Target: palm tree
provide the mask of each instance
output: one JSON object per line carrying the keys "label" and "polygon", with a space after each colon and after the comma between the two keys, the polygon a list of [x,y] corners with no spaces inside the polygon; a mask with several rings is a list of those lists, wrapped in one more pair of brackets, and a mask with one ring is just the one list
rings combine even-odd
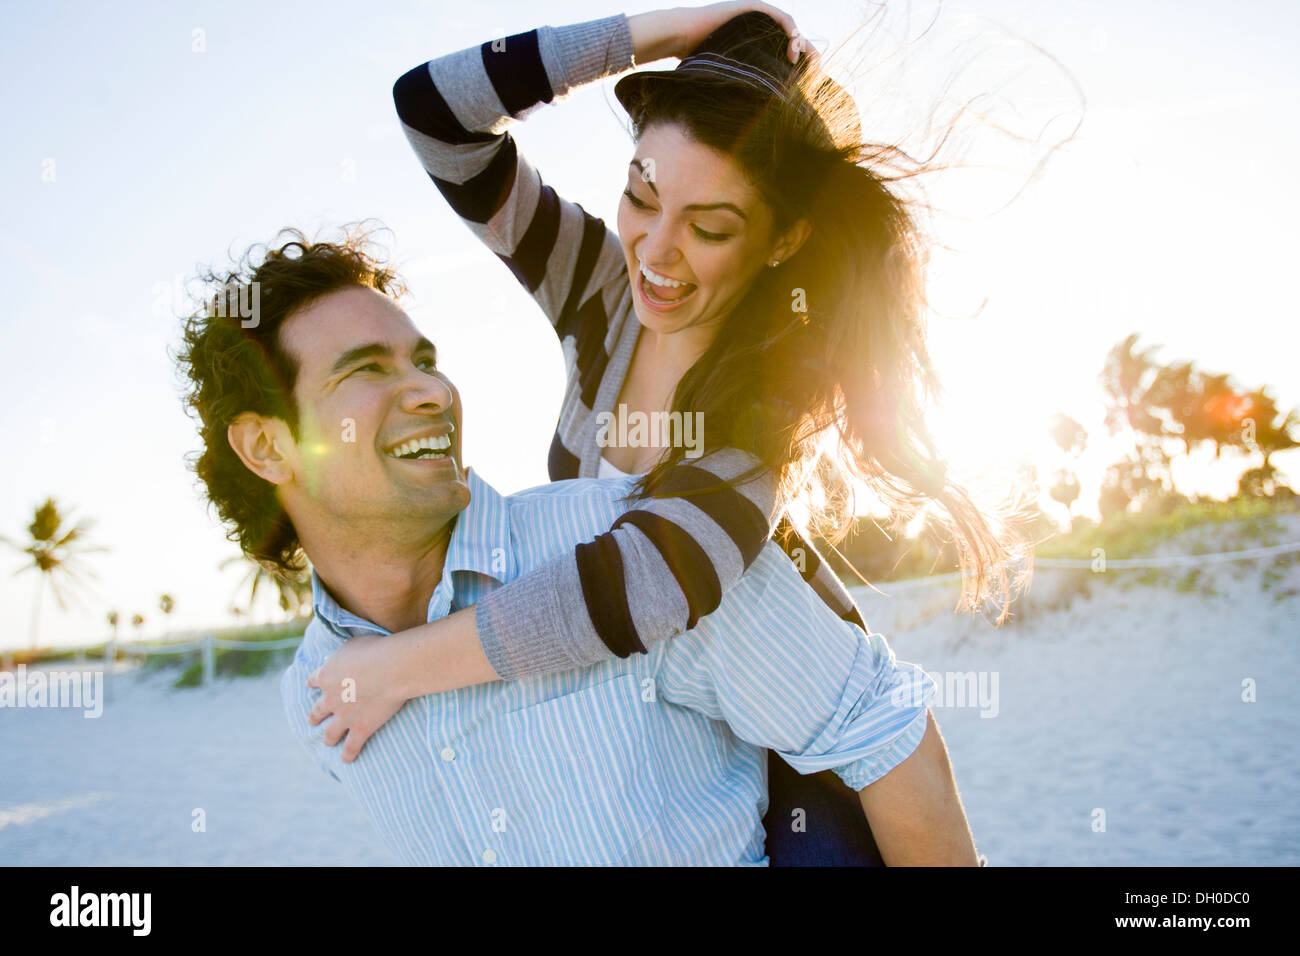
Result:
{"label": "palm tree", "polygon": [[1275,400],[1265,386],[1245,394],[1246,406],[1241,420],[1249,418],[1255,423],[1253,441],[1247,441],[1244,434],[1237,434],[1236,441],[1247,453],[1259,452],[1263,459],[1263,469],[1267,472],[1274,470],[1269,460],[1273,454],[1300,446],[1300,442],[1292,434],[1293,429],[1300,424],[1300,408],[1292,408],[1278,421],[1280,413]]}
{"label": "palm tree", "polygon": [[241,593],[246,593],[247,599],[243,608],[245,612],[251,615],[259,588],[274,588],[277,594],[277,602],[282,611],[294,617],[299,617],[310,611],[312,593],[309,573],[292,577],[273,573],[260,564],[242,554],[223,561],[220,566],[223,570],[232,565],[245,565],[247,570],[236,589],[236,607]]}
{"label": "palm tree", "polygon": [[1103,522],[1109,521],[1112,515],[1121,514],[1128,510],[1133,503],[1144,504],[1154,495],[1159,494],[1163,489],[1162,483],[1151,475],[1152,456],[1153,450],[1148,446],[1143,446],[1122,460],[1111,465],[1104,475],[1098,501],[1098,506]]}
{"label": "palm tree", "polygon": [[168,627],[167,622],[175,607],[175,601],[172,595],[165,593],[159,597],[159,608],[164,616],[164,633],[168,632]]}
{"label": "palm tree", "polygon": [[1087,431],[1076,419],[1062,413],[1056,413],[1051,420],[1049,432],[1054,441],[1063,452],[1076,458],[1085,450],[1087,441]]}
{"label": "palm tree", "polygon": [[106,619],[112,630],[112,636],[110,644],[105,647],[104,652],[104,660],[110,660],[110,647],[114,649],[111,653],[115,655],[119,632],[119,627],[121,620],[121,616],[118,610],[112,609],[106,614]]}
{"label": "palm tree", "polygon": [[1159,435],[1163,433],[1162,422],[1149,410],[1147,400],[1152,378],[1159,367],[1153,356],[1159,347],[1149,347],[1137,352],[1133,351],[1139,333],[1133,333],[1109,352],[1099,379],[1110,401],[1106,409],[1105,423],[1113,435],[1126,426],[1135,434]]}
{"label": "palm tree", "polygon": [[[1062,413],[1057,413],[1052,418],[1049,430],[1051,437],[1064,453],[1071,456],[1076,462],[1087,446],[1087,430],[1075,419]],[[1054,476],[1054,484],[1049,490],[1049,496],[1067,508],[1067,517],[1072,528],[1074,521],[1072,506],[1080,492],[1080,486],[1076,475],[1064,467],[1057,470]]]}
{"label": "palm tree", "polygon": [[1159,396],[1152,392],[1161,377],[1161,365],[1153,358],[1158,346],[1134,351],[1139,333],[1133,333],[1111,349],[1107,356],[1099,379],[1108,399],[1104,419],[1111,434],[1116,434],[1127,428],[1133,438],[1135,454],[1129,458],[1124,470],[1129,471],[1135,466],[1144,468],[1144,477],[1152,477],[1162,472],[1172,481],[1168,455],[1163,451],[1162,440],[1167,433],[1164,421],[1154,413],[1153,399]]}
{"label": "palm tree", "polygon": [[1170,432],[1183,442],[1186,455],[1190,456],[1194,445],[1211,437],[1206,430],[1201,416],[1202,382],[1205,375],[1190,361],[1159,368],[1147,395],[1147,400],[1151,407],[1164,411],[1167,415],[1171,424]]}
{"label": "palm tree", "polygon": [[28,526],[29,542],[23,543],[0,537],[1,541],[28,556],[28,561],[16,574],[34,569],[38,572],[31,624],[31,648],[37,647],[40,612],[46,584],[53,593],[60,609],[66,610],[70,600],[77,601],[88,580],[96,577],[93,571],[82,564],[82,556],[90,553],[108,551],[106,547],[89,545],[85,539],[92,522],[80,521],[70,526],[68,522],[70,515],[61,513],[53,498],[47,498],[45,502],[35,509],[33,520]]}
{"label": "palm tree", "polygon": [[1250,403],[1248,398],[1240,394],[1232,384],[1228,374],[1207,375],[1202,379],[1200,404],[1196,412],[1197,426],[1215,446],[1215,460],[1219,460],[1224,447],[1241,444],[1243,419],[1249,416]]}
{"label": "palm tree", "polygon": [[1079,495],[1080,491],[1080,485],[1075,475],[1067,469],[1062,468],[1055,473],[1053,486],[1048,490],[1051,498],[1067,508],[1067,517],[1072,527],[1074,518],[1072,511],[1072,505]]}

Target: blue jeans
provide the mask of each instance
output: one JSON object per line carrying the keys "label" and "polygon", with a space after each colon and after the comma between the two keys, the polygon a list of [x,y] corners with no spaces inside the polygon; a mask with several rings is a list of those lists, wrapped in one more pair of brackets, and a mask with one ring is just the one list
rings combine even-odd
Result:
{"label": "blue jeans", "polygon": [[[770,807],[762,822],[767,833],[766,848],[772,866],[885,866],[856,793],[850,789],[831,770],[805,776],[798,773],[771,751],[767,751],[768,758]],[[794,830],[795,810],[802,810],[804,833]]]}

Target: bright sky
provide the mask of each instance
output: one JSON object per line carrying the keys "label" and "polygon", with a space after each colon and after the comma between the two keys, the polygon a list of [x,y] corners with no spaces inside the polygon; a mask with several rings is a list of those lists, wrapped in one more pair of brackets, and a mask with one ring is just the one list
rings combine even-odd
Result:
{"label": "bright sky", "polygon": [[[500,35],[608,16],[619,8],[595,2],[521,3],[372,2],[295,5],[229,0],[218,3],[28,4],[10,11],[0,42],[0,95],[8,140],[0,161],[6,219],[0,227],[0,283],[9,295],[0,341],[6,361],[0,427],[11,449],[0,475],[0,534],[21,539],[34,507],[47,496],[95,523],[93,537],[112,551],[89,559],[101,576],[85,609],[60,613],[46,597],[41,643],[102,640],[108,607],[147,615],[146,635],[159,632],[158,594],[176,596],[176,629],[226,623],[238,575],[217,565],[236,552],[204,507],[182,457],[197,446],[167,353],[178,327],[160,290],[289,224],[309,230],[372,216],[387,224],[415,296],[409,311],[434,341],[466,404],[465,459],[505,493],[547,481],[545,460],[562,393],[562,353],[541,315],[507,272],[450,213],[411,153],[392,110],[391,82],[417,63]],[[976,482],[996,486],[1023,458],[1047,477],[1062,462],[1045,429],[1052,412],[1070,413],[1089,430],[1081,505],[1092,510],[1101,474],[1128,442],[1105,434],[1098,376],[1107,350],[1133,330],[1165,360],[1192,359],[1252,387],[1268,384],[1284,409],[1300,402],[1300,325],[1287,278],[1300,250],[1295,231],[1297,203],[1300,7],[1290,2],[986,2],[945,3],[925,38],[856,86],[865,127],[878,139],[911,138],[944,86],[960,102],[982,92],[993,119],[1039,141],[1019,153],[972,125],[962,141],[970,163],[998,162],[1003,172],[969,172],[934,181],[929,198],[949,213],[933,223],[952,251],[933,262],[931,346],[952,405],[933,419],[942,450]],[[609,80],[534,116],[514,130],[522,149],[560,192],[611,223],[631,146]],[[22,556],[0,551],[0,646],[27,646],[34,575],[10,576]],[[786,7],[822,51],[844,39],[870,8],[837,0],[792,0]],[[892,5],[858,63],[872,65],[924,30],[936,7]],[[1199,457],[1179,466],[1180,489],[1227,494],[1243,466],[1235,456],[1212,468]],[[1063,140],[1081,126],[1007,209],[1048,144]],[[1300,482],[1300,459],[1292,452],[1274,460]]]}

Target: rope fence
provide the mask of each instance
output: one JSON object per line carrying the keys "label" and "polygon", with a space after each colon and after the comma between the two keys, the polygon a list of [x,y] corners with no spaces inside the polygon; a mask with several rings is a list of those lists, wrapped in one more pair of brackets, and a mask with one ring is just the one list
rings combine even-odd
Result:
{"label": "rope fence", "polygon": [[[1140,569],[1196,566],[1267,557],[1300,551],[1300,541],[1272,546],[1208,554],[1122,559],[1101,558],[1103,569]],[[889,589],[886,595],[913,590],[939,583],[960,580],[962,572],[957,571],[938,575],[880,583],[880,587]],[[1033,561],[1036,568],[1048,568],[1069,569],[1092,568],[1097,564],[1098,558],[1086,559],[1044,558]],[[862,585],[850,590],[875,589],[875,585]],[[997,567],[1010,567],[1004,563]]]}
{"label": "rope fence", "polygon": [[139,657],[200,652],[202,664],[202,685],[209,685],[215,677],[215,650],[272,651],[297,647],[302,639],[302,635],[270,641],[244,641],[219,638],[209,633],[195,641],[159,645],[123,643],[110,639],[105,646],[104,655],[105,662],[115,660],[118,652]]}
{"label": "rope fence", "polygon": [[[297,647],[302,639],[302,635],[270,641],[244,641],[219,638],[212,634],[206,634],[196,640],[179,643],[158,645],[125,643],[110,639],[104,649],[104,661],[114,661],[118,652],[140,657],[201,652],[202,684],[209,685],[215,678],[215,650],[272,651]],[[1255,559],[1291,553],[1300,552],[1300,541],[1280,545],[1206,554],[1122,559],[1108,559],[1101,555],[1102,570],[1184,567]],[[850,591],[874,591],[887,597],[933,585],[961,579],[961,571],[881,583],[882,590],[871,584],[853,587]],[[1096,567],[1098,559],[1043,558],[1035,561],[1035,567],[1042,568],[1077,569]]]}

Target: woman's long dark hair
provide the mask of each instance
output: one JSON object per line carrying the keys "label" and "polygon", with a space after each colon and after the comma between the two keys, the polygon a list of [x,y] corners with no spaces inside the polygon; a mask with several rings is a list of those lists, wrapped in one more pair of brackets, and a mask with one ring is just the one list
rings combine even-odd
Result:
{"label": "woman's long dark hair", "polygon": [[[776,237],[804,216],[813,222],[812,234],[797,253],[775,268],[764,268],[701,358],[684,374],[673,395],[673,411],[704,415],[704,454],[728,446],[751,452],[761,464],[728,483],[742,483],[768,468],[777,477],[781,509],[797,499],[809,504],[815,528],[837,543],[853,525],[853,478],[862,481],[897,516],[911,517],[926,501],[938,522],[953,531],[964,584],[959,604],[975,609],[992,596],[1002,607],[999,624],[1009,616],[1012,564],[1030,557],[1016,526],[1025,511],[1019,502],[1010,502],[986,516],[948,475],[924,422],[924,401],[942,390],[926,347],[924,279],[927,248],[912,206],[891,184],[928,168],[896,147],[864,143],[854,100],[823,72],[818,58],[805,56],[790,70],[788,103],[739,84],[706,80],[655,84],[630,117],[636,140],[653,124],[678,123],[697,141],[732,157],[772,208]],[[686,448],[674,447],[636,484],[635,495],[676,494],[662,488],[672,469],[684,461]]]}

